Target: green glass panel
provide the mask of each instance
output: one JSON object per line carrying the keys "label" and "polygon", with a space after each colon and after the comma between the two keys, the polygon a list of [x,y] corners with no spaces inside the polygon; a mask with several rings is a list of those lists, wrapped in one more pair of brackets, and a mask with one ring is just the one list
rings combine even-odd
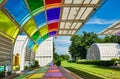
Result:
{"label": "green glass panel", "polygon": [[35,41],[39,38],[40,34],[37,30],[37,33],[36,31],[32,37],[32,39],[36,40]]}
{"label": "green glass panel", "polygon": [[42,39],[45,40],[49,37],[47,33],[46,35],[42,36]]}
{"label": "green glass panel", "polygon": [[0,0],[0,3],[4,2],[2,1],[4,0]]}
{"label": "green glass panel", "polygon": [[[14,38],[16,38],[17,35],[19,31],[18,27],[13,22],[11,22],[11,20],[2,11],[0,11],[0,31]],[[17,29],[18,29],[18,30]],[[16,31],[17,30],[17,31]]]}
{"label": "green glass panel", "polygon": [[39,29],[39,31],[41,35],[42,36],[43,36],[48,33],[48,26],[46,25],[42,27]]}
{"label": "green glass panel", "polygon": [[37,28],[33,19],[30,19],[23,27],[26,32],[29,36],[31,36],[36,32]]}
{"label": "green glass panel", "polygon": [[44,4],[43,0],[26,0],[27,3],[31,11],[34,11],[36,9],[44,6]]}

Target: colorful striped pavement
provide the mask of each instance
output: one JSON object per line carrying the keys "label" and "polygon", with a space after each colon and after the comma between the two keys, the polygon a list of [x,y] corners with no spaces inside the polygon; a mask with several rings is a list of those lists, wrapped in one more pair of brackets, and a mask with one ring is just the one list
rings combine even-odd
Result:
{"label": "colorful striped pavement", "polygon": [[50,66],[47,72],[44,77],[44,79],[67,79],[62,73],[57,66]]}
{"label": "colorful striped pavement", "polygon": [[37,69],[33,71],[27,72],[26,72],[15,78],[13,79],[42,79],[46,72],[47,72],[48,68],[49,67],[44,67]]}
{"label": "colorful striped pavement", "polygon": [[65,72],[67,71],[63,69],[65,68],[55,66],[51,66],[49,67],[44,67],[28,72],[26,72],[15,78],[13,79],[80,79],[82,78],[77,78],[73,77],[73,74],[72,76],[70,72]]}

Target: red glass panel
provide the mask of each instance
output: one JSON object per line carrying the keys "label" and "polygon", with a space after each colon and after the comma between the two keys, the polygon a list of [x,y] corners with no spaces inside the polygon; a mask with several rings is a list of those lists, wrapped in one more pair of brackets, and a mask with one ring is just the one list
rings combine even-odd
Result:
{"label": "red glass panel", "polygon": [[48,29],[49,31],[58,30],[58,22],[56,22],[48,24]]}
{"label": "red glass panel", "polygon": [[46,5],[57,3],[61,3],[61,0],[45,0]]}

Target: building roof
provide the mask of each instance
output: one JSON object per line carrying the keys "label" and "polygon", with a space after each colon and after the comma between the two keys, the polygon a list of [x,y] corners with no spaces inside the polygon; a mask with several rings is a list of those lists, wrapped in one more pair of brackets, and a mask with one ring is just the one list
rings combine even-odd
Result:
{"label": "building roof", "polygon": [[105,0],[7,0],[0,0],[0,32],[7,34],[10,37],[8,38],[16,39],[16,38],[19,33],[20,32],[18,31],[23,32],[30,38],[30,42],[29,43],[33,42],[32,44],[36,45],[37,47],[43,41],[50,37],[57,36],[69,36],[73,35],[86,23],[89,18],[100,6],[104,1]]}
{"label": "building roof", "polygon": [[107,28],[101,31],[99,34],[104,35],[119,35],[120,37],[120,21],[117,21],[117,22],[113,24]]}

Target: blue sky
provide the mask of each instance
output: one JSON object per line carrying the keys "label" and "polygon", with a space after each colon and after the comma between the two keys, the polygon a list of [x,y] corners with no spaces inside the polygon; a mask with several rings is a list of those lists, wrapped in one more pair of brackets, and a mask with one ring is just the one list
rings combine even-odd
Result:
{"label": "blue sky", "polygon": [[[83,31],[89,32],[93,32],[98,34],[98,33],[107,27],[111,25],[119,20],[120,20],[120,0],[107,0],[105,4],[100,8],[99,8],[95,14],[87,21],[85,25],[81,26],[83,27],[79,29],[77,33],[78,34],[82,34]],[[68,49],[70,45],[71,41],[70,43],[70,37],[68,36],[60,36],[56,38],[54,38],[54,40],[56,48],[56,52],[59,54],[68,54]]]}

